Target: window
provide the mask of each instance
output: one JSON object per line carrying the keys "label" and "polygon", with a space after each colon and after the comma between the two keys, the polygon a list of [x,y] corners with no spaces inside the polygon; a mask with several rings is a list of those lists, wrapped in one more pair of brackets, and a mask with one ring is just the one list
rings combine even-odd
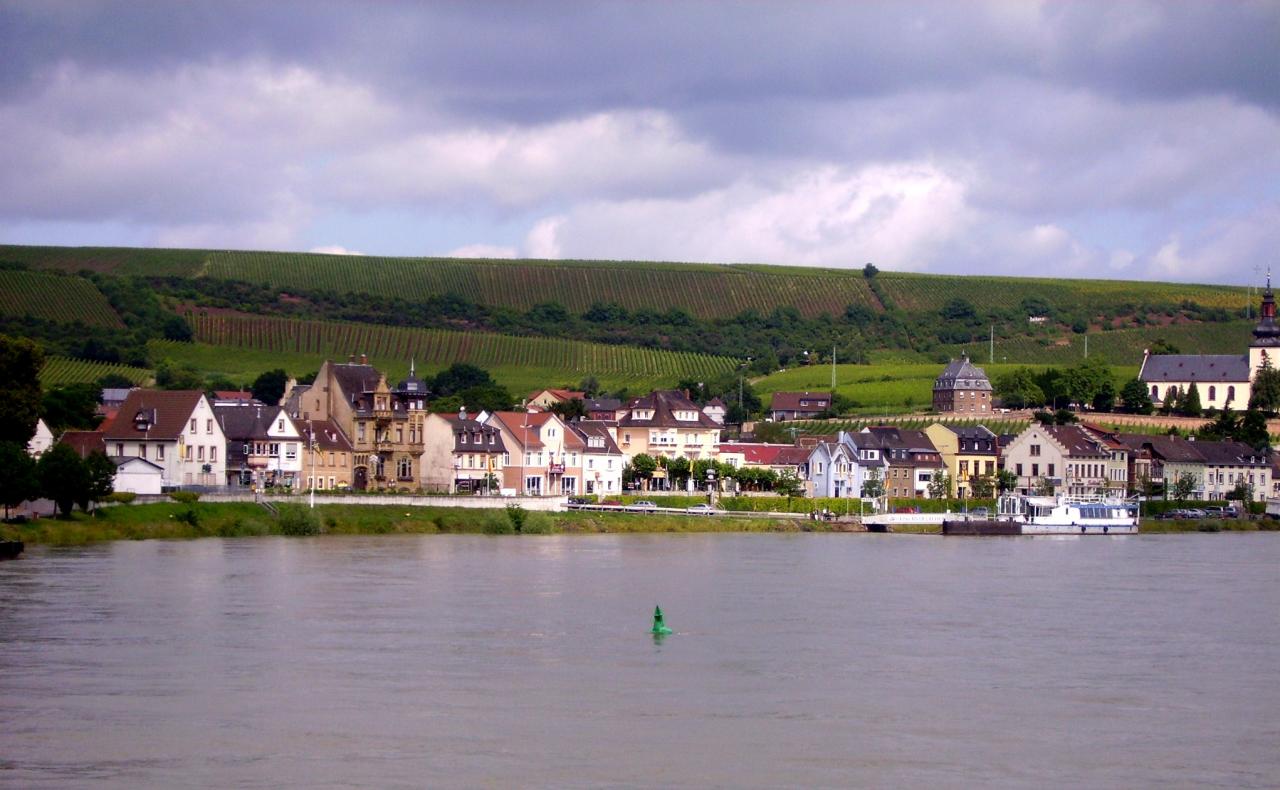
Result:
{"label": "window", "polygon": [[1235,400],[1235,386],[1228,386],[1226,399],[1229,403]]}
{"label": "window", "polygon": [[1158,393],[1158,386],[1154,385],[1151,388],[1151,400],[1159,400]]}
{"label": "window", "polygon": [[197,419],[193,417],[190,421],[190,433],[193,434],[197,433]]}
{"label": "window", "polygon": [[396,426],[396,443],[401,444],[403,443],[403,426]]}
{"label": "window", "polygon": [[1033,457],[1039,457],[1041,453],[1041,449],[1040,445],[1036,444],[1032,444],[1030,447],[1030,455]]}
{"label": "window", "polygon": [[213,419],[206,419],[206,434],[213,434]]}
{"label": "window", "polygon": [[468,442],[467,432],[463,431],[460,435],[460,444],[466,445]]}
{"label": "window", "polygon": [[1039,476],[1039,464],[1032,464],[1031,469],[1031,474],[1034,478]]}
{"label": "window", "polygon": [[1211,402],[1216,400],[1216,387],[1210,384],[1208,392],[1208,400]]}
{"label": "window", "polygon": [[157,460],[165,460],[165,445],[161,444],[157,446],[157,455],[156,453]]}
{"label": "window", "polygon": [[277,421],[277,430],[282,432],[284,429],[284,421],[285,420],[281,419]]}
{"label": "window", "polygon": [[1022,464],[1016,464],[1016,475],[1020,477],[1023,475],[1023,468]]}
{"label": "window", "polygon": [[402,480],[407,480],[412,478],[412,461],[408,458],[401,458],[397,463],[397,477]]}
{"label": "window", "polygon": [[358,422],[357,425],[357,440],[360,442],[364,442],[366,438],[366,431],[364,422]]}
{"label": "window", "polygon": [[209,457],[209,461],[216,463],[217,461],[217,445],[210,447]]}
{"label": "window", "polygon": [[1055,476],[1055,465],[1051,463],[1052,464],[1048,464],[1047,470],[1047,474],[1050,478]]}
{"label": "window", "polygon": [[117,443],[116,447],[116,451],[115,455],[119,457],[124,457],[124,447],[123,443]]}
{"label": "window", "polygon": [[188,463],[192,460],[193,456],[193,445],[185,445],[185,459]]}
{"label": "window", "polygon": [[205,446],[198,446],[198,461],[204,461],[205,455]]}

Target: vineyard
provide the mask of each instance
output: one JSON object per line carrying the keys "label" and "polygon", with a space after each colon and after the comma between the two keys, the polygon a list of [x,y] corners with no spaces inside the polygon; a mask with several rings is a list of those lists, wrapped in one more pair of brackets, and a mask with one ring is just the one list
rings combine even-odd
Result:
{"label": "vineyard", "polygon": [[0,245],[0,262],[12,262],[22,264],[34,269],[46,269],[74,273],[83,270],[122,275],[157,276],[197,276],[209,252],[198,250],[174,249]]}
{"label": "vineyard", "polygon": [[669,352],[562,339],[515,337],[488,333],[394,327],[341,322],[312,321],[208,311],[190,311],[186,315],[199,342],[216,346],[304,355],[308,357],[342,359],[352,354],[367,354],[376,364],[417,362],[421,370],[441,369],[455,362],[465,362],[494,371],[521,371],[519,378],[548,377],[533,386],[547,386],[594,375],[599,381],[625,385],[670,384],[684,377],[710,378],[735,367],[732,359],[701,354]]}
{"label": "vineyard", "polygon": [[1208,307],[1220,307],[1230,310],[1243,309],[1250,301],[1247,289],[1229,286],[1102,280],[1068,280],[1064,279],[934,275],[885,272],[878,276],[879,285],[898,308],[914,312],[935,312],[953,299],[965,299],[980,312],[993,310],[1018,311],[1023,300],[1029,298],[1045,299],[1058,309],[1114,307],[1126,303],[1136,304],[1179,303],[1187,299]]}
{"label": "vineyard", "polygon": [[821,421],[793,421],[785,423],[786,427],[795,427],[797,436],[830,436],[842,431],[848,433],[857,433],[864,428],[885,425],[908,430],[922,430],[937,422],[950,427],[968,427],[985,426],[997,434],[1005,433],[1014,434],[1019,433],[1030,424],[1030,420],[1020,416],[1009,417],[998,415],[992,415],[984,419],[959,419],[935,417],[924,417],[909,419],[893,419],[888,421],[874,418]]}
{"label": "vineyard", "polygon": [[40,272],[9,270],[0,270],[0,315],[19,318],[27,316],[34,318],[64,322],[79,321],[88,326],[117,328],[123,325],[103,294],[87,279]]}
{"label": "vineyard", "polygon": [[109,374],[121,375],[137,384],[144,384],[152,379],[152,371],[125,365],[57,357],[49,357],[39,375],[41,385],[46,388],[68,384],[93,383]]}
{"label": "vineyard", "polygon": [[[931,407],[933,383],[944,366],[930,363],[910,364],[891,364],[837,365],[836,392],[854,401],[856,413],[869,415],[897,413]],[[831,390],[831,370],[830,366],[814,365],[778,372],[754,381],[753,385],[767,406],[771,393],[779,391],[803,391],[826,392]],[[1118,387],[1137,373],[1137,365],[1111,367]],[[992,380],[1021,366],[1012,364],[981,365]]]}
{"label": "vineyard", "polygon": [[[1098,356],[1110,362],[1137,365],[1141,363],[1143,350],[1152,347],[1158,339],[1170,343],[1182,353],[1203,354],[1243,353],[1250,342],[1254,321],[1237,321],[1226,323],[1186,324],[1095,332],[1088,334],[1089,356]],[[1018,337],[996,340],[995,355],[997,360],[1030,364],[1075,365],[1084,359],[1085,335],[1072,335],[1058,337]],[[961,351],[966,349],[979,361],[986,359],[988,352],[986,343],[972,343],[965,346],[952,346],[944,350],[954,357],[958,357]]]}

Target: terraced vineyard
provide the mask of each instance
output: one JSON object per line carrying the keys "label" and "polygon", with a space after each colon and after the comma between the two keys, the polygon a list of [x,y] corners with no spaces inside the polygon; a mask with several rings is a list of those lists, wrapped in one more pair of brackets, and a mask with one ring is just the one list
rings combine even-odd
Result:
{"label": "terraced vineyard", "polygon": [[[1089,356],[1097,355],[1114,364],[1140,365],[1144,348],[1149,348],[1158,340],[1164,340],[1178,348],[1181,353],[1198,354],[1243,354],[1252,338],[1251,334],[1255,321],[1236,321],[1227,323],[1186,324],[1095,332],[1088,334]],[[1060,337],[1019,337],[996,341],[995,355],[998,360],[1031,364],[1052,364],[1075,365],[1084,358],[1085,335],[1067,335]],[[952,356],[959,356],[960,351],[967,349],[977,362],[987,358],[986,343],[972,343],[965,346],[954,346],[947,349]]]}
{"label": "terraced vineyard", "polygon": [[889,421],[874,418],[821,421],[791,421],[784,424],[788,427],[795,427],[798,436],[821,436],[834,435],[841,431],[855,433],[867,427],[886,425],[911,430],[922,430],[935,423],[940,423],[954,427],[972,427],[983,425],[997,433],[1018,433],[1030,424],[1030,420],[1020,416],[1004,416],[996,414],[984,419],[970,418],[953,419],[934,416],[905,419],[893,419]]}
{"label": "terraced vineyard", "polygon": [[353,353],[367,354],[374,359],[407,361],[412,358],[425,368],[444,367],[454,362],[465,362],[486,368],[523,367],[557,371],[556,382],[572,376],[638,382],[663,381],[670,383],[687,376],[708,378],[735,367],[732,359],[700,354],[670,352],[561,339],[516,337],[487,333],[393,327],[342,322],[314,321],[210,311],[191,311],[186,314],[199,342],[227,347],[307,354],[343,359]]}
{"label": "terraced vineyard", "polygon": [[122,323],[103,294],[88,280],[78,277],[69,277],[44,272],[0,270],[0,315],[18,317],[30,316],[34,318],[67,322],[78,320],[88,326],[121,327]]}
{"label": "terraced vineyard", "polygon": [[0,262],[9,261],[24,264],[32,268],[56,270],[73,273],[84,270],[123,275],[156,276],[196,276],[209,253],[203,250],[97,247],[71,247],[0,245]]}
{"label": "terraced vineyard", "polygon": [[89,361],[59,357],[49,357],[39,376],[41,385],[46,388],[61,385],[83,383],[93,383],[109,374],[117,374],[125,377],[137,384],[145,384],[153,378],[151,370],[119,364]]}

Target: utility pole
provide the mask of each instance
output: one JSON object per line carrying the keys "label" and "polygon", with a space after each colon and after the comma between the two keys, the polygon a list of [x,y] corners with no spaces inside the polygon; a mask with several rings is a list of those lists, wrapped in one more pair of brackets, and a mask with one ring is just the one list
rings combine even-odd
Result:
{"label": "utility pole", "polygon": [[833,396],[836,388],[836,357],[837,347],[835,343],[833,343],[832,364],[832,372],[831,389]]}
{"label": "utility pole", "polygon": [[989,364],[994,364],[994,324],[992,324],[990,329]]}
{"label": "utility pole", "polygon": [[1084,339],[1084,358],[1087,359],[1088,357],[1088,336],[1089,335],[1085,334]]}

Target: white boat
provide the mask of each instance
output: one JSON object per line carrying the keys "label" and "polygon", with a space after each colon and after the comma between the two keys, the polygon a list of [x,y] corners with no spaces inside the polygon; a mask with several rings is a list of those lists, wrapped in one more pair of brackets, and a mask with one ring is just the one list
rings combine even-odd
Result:
{"label": "white boat", "polygon": [[1111,497],[1025,496],[1006,496],[999,499],[997,520],[1019,523],[1022,535],[1059,534],[1136,534],[1139,527],[1139,508],[1136,500]]}

